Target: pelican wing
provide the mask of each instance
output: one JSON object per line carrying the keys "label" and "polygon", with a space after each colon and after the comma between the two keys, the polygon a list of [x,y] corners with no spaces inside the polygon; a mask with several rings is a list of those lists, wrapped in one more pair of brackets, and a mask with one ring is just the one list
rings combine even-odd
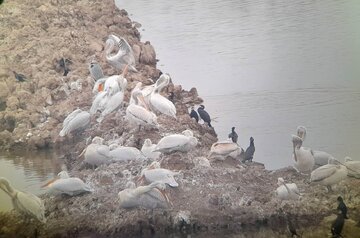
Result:
{"label": "pelican wing", "polygon": [[112,96],[111,96],[107,102],[103,111],[101,114],[102,117],[104,117],[110,113],[115,110],[120,106],[123,101],[124,97],[124,93],[121,91],[118,92]]}
{"label": "pelican wing", "polygon": [[90,123],[90,115],[89,113],[85,111],[80,111],[82,112],[78,113],[69,121],[67,123],[60,132],[59,134],[60,136],[64,136],[68,134],[73,131],[84,128]]}
{"label": "pelican wing", "polygon": [[311,181],[313,182],[317,182],[325,179],[329,177],[335,173],[337,169],[337,165],[329,164],[325,165],[324,165],[318,168],[313,171],[312,170],[311,177]]}
{"label": "pelican wing", "polygon": [[187,136],[179,134],[173,134],[175,135],[171,135],[163,137],[158,143],[154,151],[161,151],[174,150],[178,149],[182,147],[188,143],[190,139]]}
{"label": "pelican wing", "polygon": [[111,151],[110,152],[110,156],[117,161],[122,161],[140,159],[144,159],[144,156],[137,148],[133,147],[119,147]]}
{"label": "pelican wing", "polygon": [[157,189],[155,188],[143,194],[138,198],[139,205],[145,208],[149,209],[162,208],[166,208],[167,206],[167,201],[163,194]]}
{"label": "pelican wing", "polygon": [[223,155],[228,154],[232,152],[240,149],[240,147],[235,143],[227,141],[223,141],[221,142],[217,142],[212,145],[211,149],[211,153]]}
{"label": "pelican wing", "polygon": [[90,113],[91,115],[96,113],[99,110],[103,110],[103,109],[106,104],[108,100],[107,95],[108,93],[105,91],[101,91],[103,92],[98,93],[93,101],[92,105],[90,109]]}
{"label": "pelican wing", "polygon": [[104,84],[104,91],[108,91],[109,92],[111,91],[112,94],[114,94],[121,90],[118,82],[120,76],[118,75],[114,75],[107,78],[107,79]]}
{"label": "pelican wing", "polygon": [[75,110],[68,115],[65,119],[63,123],[63,127],[64,126],[68,125],[70,121],[74,119],[78,114],[82,112],[82,110],[81,109],[77,109]]}
{"label": "pelican wing", "polygon": [[164,183],[169,185],[172,187],[178,187],[178,184],[173,177],[175,174],[174,172],[166,169],[160,168],[156,168],[158,169],[149,169],[144,171],[143,174],[146,180],[151,183],[156,181]]}
{"label": "pelican wing", "polygon": [[42,200],[38,197],[30,193],[21,192],[17,192],[17,199],[13,200],[13,203],[16,209],[17,209],[22,213],[29,216],[37,218],[39,221],[44,222],[46,221],[45,214],[45,208]]}
{"label": "pelican wing", "polygon": [[132,104],[128,106],[126,112],[128,119],[132,120],[136,123],[138,124],[147,125],[145,124],[156,126],[157,124],[157,119],[156,115],[142,107],[134,104]]}
{"label": "pelican wing", "polygon": [[52,184],[50,185],[52,190],[53,190],[57,193],[63,194],[67,194],[71,196],[80,194],[86,192],[92,192],[92,189],[80,179],[78,178],[68,178],[66,179],[60,179],[56,181]]}
{"label": "pelican wing", "polygon": [[174,104],[169,100],[161,95],[157,93],[152,93],[150,97],[150,101],[152,108],[154,108],[158,111],[166,115],[176,118],[176,109]]}

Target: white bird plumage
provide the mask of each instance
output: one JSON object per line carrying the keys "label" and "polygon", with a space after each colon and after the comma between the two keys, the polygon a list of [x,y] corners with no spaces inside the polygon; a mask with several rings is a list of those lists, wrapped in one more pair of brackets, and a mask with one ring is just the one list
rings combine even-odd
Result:
{"label": "white bird plumage", "polygon": [[49,188],[49,192],[56,195],[62,194],[66,194],[71,196],[75,196],[86,192],[90,192],[94,191],[90,188],[90,186],[86,184],[80,179],[76,177],[70,177],[68,173],[65,171],[61,171],[56,177],[41,187],[47,187]]}
{"label": "white bird plumage", "polygon": [[197,138],[193,136],[193,132],[190,130],[186,130],[179,134],[174,134],[163,137],[157,144],[154,150],[152,151],[156,152],[169,153],[176,151],[187,152],[196,147],[196,146],[198,142]]}
{"label": "white bird plumage", "polygon": [[282,178],[278,178],[278,183],[279,187],[276,190],[276,196],[281,200],[297,200],[300,198],[300,194],[297,185],[294,183],[285,183],[284,179]]}
{"label": "white bird plumage", "polygon": [[90,113],[83,111],[80,109],[76,109],[66,117],[63,123],[63,127],[59,134],[62,137],[74,131],[80,130],[86,128],[90,123]]}
{"label": "white bird plumage", "polygon": [[110,155],[112,158],[114,162],[124,161],[137,160],[142,160],[146,158],[142,153],[141,151],[134,147],[120,146],[113,146],[111,145],[109,146],[110,150]]}
{"label": "white bird plumage", "polygon": [[172,187],[178,187],[178,184],[175,179],[174,176],[179,174],[179,172],[174,172],[170,170],[162,168],[160,168],[160,163],[156,161],[154,161],[146,168],[141,171],[141,173],[140,177],[138,181],[150,183],[157,181],[167,184]]}
{"label": "white bird plumage", "polygon": [[149,139],[145,139],[144,143],[141,149],[141,151],[146,157],[146,158],[155,160],[159,158],[161,154],[161,152],[154,152],[155,148],[156,148],[156,144],[152,144],[152,141]]}
{"label": "white bird plumage", "polygon": [[134,182],[128,182],[126,186],[127,188],[123,190],[118,193],[119,203],[120,201],[120,207],[125,208],[143,207],[149,209],[162,208],[166,208],[170,202],[169,198],[165,192],[166,185],[160,182],[154,182],[149,185],[141,186],[136,188]]}
{"label": "white bird plumage", "polygon": [[212,144],[208,158],[209,156],[210,160],[211,158],[215,159],[224,160],[229,156],[233,158],[235,158],[239,156],[244,150],[236,143],[233,143],[230,138],[230,140],[219,141]]}
{"label": "white bird plumage", "polygon": [[348,169],[348,176],[358,178],[360,178],[360,161],[356,161],[349,157],[345,157],[345,165]]}
{"label": "white bird plumage", "polygon": [[169,84],[170,80],[170,76],[167,74],[162,74],[155,84],[155,87],[150,96],[150,102],[152,109],[155,109],[155,111],[158,111],[163,114],[176,118],[176,109],[174,104],[169,100],[160,94],[160,92],[163,88]]}
{"label": "white bird plumage", "polygon": [[13,188],[10,183],[6,178],[0,177],[0,187],[3,191],[9,195],[12,201],[13,206],[16,211],[23,215],[26,219],[30,218],[34,218],[40,221],[45,223],[46,222],[45,213],[45,209],[43,201],[38,197],[30,193],[19,191]]}
{"label": "white bird plumage", "polygon": [[347,177],[348,170],[345,166],[340,164],[335,164],[339,162],[333,159],[329,159],[328,164],[321,166],[313,171],[312,171],[310,180],[313,182],[321,184],[327,187],[328,191],[332,191],[332,187],[331,186],[338,183]]}
{"label": "white bird plumage", "polygon": [[[142,94],[140,90],[136,90],[132,92],[131,96],[134,100],[135,103],[128,106],[126,110],[126,118],[132,123],[137,124],[135,125],[145,126],[158,127],[157,118],[155,114],[147,109],[141,106],[140,105],[140,101],[144,101],[143,98]],[[145,104],[145,102],[142,103]]]}
{"label": "white bird plumage", "polygon": [[302,140],[299,136],[293,135],[292,134],[293,152],[293,158],[295,162],[294,167],[296,170],[302,173],[311,172],[313,168],[315,163],[312,151],[311,149],[302,147]]}
{"label": "white bird plumage", "polygon": [[94,137],[91,144],[87,146],[83,153],[85,158],[84,161],[89,164],[93,166],[98,166],[105,163],[110,163],[112,159],[109,148],[107,145],[103,145],[103,139],[99,137],[95,136],[97,137]]}
{"label": "white bird plumage", "polygon": [[[328,153],[323,151],[313,150],[312,151],[315,163],[315,165],[320,166],[325,165],[327,164],[329,159],[335,159],[333,156]],[[306,137],[307,131],[306,127],[302,126],[298,126],[297,129],[297,136],[301,138],[304,143]]]}
{"label": "white bird plumage", "polygon": [[[114,35],[109,35],[108,39],[106,40],[105,51],[107,61],[114,67],[117,69],[122,69],[127,65],[128,65],[130,70],[134,72],[138,72],[137,71],[135,67],[135,60],[133,51],[131,47],[126,40],[122,37],[118,37]],[[116,54],[112,55],[112,51],[114,50],[115,46],[117,46],[118,50]]]}

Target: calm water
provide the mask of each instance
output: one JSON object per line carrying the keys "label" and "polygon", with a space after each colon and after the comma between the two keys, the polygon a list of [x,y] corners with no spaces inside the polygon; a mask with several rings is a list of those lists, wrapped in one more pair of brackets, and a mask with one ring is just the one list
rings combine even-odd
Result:
{"label": "calm water", "polygon": [[[26,154],[24,153],[16,155],[11,155],[3,153],[0,153],[0,177],[4,177],[8,179],[13,187],[16,189],[27,192],[30,192],[37,195],[41,194],[46,191],[39,187],[44,184],[51,178],[59,171],[61,170],[61,160],[56,159],[56,155],[44,152],[35,154],[27,152]],[[12,209],[11,199],[0,189],[0,211],[6,211]]]}
{"label": "calm water", "polygon": [[[232,126],[236,126],[240,144],[246,149],[250,135],[254,137],[256,147],[255,160],[262,162],[270,169],[278,168],[292,164],[290,136],[299,124],[308,127],[308,135],[305,145],[320,150],[324,150],[341,159],[347,155],[359,160],[360,150],[358,144],[360,132],[360,52],[360,4],[356,1],[345,0],[311,1],[288,0],[264,1],[233,0],[181,1],[156,0],[116,1],[118,6],[127,10],[132,19],[142,24],[141,32],[143,41],[149,40],[154,45],[159,61],[158,66],[162,71],[170,73],[175,83],[180,84],[187,89],[195,86],[205,101],[206,110],[217,120],[213,124],[220,139],[226,138]],[[61,164],[54,155],[44,154],[11,156],[3,154],[0,157],[0,175],[8,178],[15,188],[39,194],[43,192],[40,187],[45,181],[61,170]],[[10,200],[0,191],[0,211],[10,208]]]}
{"label": "calm water", "polygon": [[267,168],[272,169],[292,164],[291,153],[292,145],[290,139],[298,124],[308,127],[308,136],[305,145],[318,150],[324,150],[340,159],[347,155],[357,159],[360,154],[358,143],[360,132],[360,53],[360,4],[356,1],[313,1],[283,0],[273,1],[221,0],[196,1],[190,0],[174,1],[160,0],[146,1],[116,0],[117,7],[126,9],[132,19],[142,24],[141,32],[143,41],[149,40],[155,48],[159,61],[158,66],[162,71],[170,73],[175,83],[183,85],[187,90],[195,86],[204,99],[207,110],[216,120],[213,124],[220,140],[226,138],[232,126],[236,126],[240,144],[247,149],[250,135],[255,138],[255,160],[265,163]]}

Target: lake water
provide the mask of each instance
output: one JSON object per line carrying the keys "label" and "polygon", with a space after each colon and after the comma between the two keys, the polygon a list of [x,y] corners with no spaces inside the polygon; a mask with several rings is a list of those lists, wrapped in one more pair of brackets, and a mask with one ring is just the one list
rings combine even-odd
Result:
{"label": "lake water", "polygon": [[308,128],[308,136],[304,145],[319,150],[324,150],[340,159],[349,156],[357,159],[360,154],[358,143],[360,132],[360,43],[360,4],[356,1],[315,1],[281,0],[274,1],[262,0],[253,1],[241,0],[214,0],[202,1],[185,0],[179,1],[157,0],[115,0],[116,5],[127,10],[131,19],[142,24],[140,30],[143,41],[150,41],[157,52],[158,68],[171,75],[175,84],[181,84],[185,89],[196,88],[205,101],[206,110],[217,120],[213,124],[220,140],[226,138],[234,125],[239,136],[239,144],[246,149],[249,144],[249,137],[254,136],[256,149],[255,160],[264,163],[269,170],[293,164],[291,137],[299,124]]}
{"label": "lake water", "polygon": [[[347,155],[359,160],[360,110],[360,6],[357,1],[343,0],[330,1],[268,0],[209,0],[205,1],[193,0],[172,1],[164,0],[122,0],[115,3],[120,7],[127,10],[132,19],[142,24],[140,30],[143,41],[149,40],[155,48],[159,60],[158,67],[164,72],[170,73],[175,84],[181,84],[185,89],[196,88],[205,101],[206,110],[217,120],[213,124],[220,140],[226,138],[233,125],[239,135],[239,143],[246,149],[251,135],[255,138],[255,160],[263,163],[270,169],[292,165],[291,136],[299,124],[308,127],[308,135],[304,145],[315,149],[326,151],[341,159]],[[0,155],[0,175],[9,179],[15,188],[39,194],[43,192],[39,186],[61,170],[61,161],[57,160],[55,155],[38,153],[12,156],[5,154]],[[4,193],[0,192],[0,210],[6,210],[11,207],[10,200]]]}

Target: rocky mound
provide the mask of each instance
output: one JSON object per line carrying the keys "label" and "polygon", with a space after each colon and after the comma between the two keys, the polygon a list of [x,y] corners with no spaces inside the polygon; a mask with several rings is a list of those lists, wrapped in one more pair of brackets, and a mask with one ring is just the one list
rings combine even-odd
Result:
{"label": "rocky mound", "polygon": [[[94,192],[75,197],[58,197],[42,196],[45,202],[47,223],[43,225],[36,223],[25,223],[14,213],[0,215],[0,236],[13,237],[113,237],[147,236],[168,237],[175,234],[195,234],[200,237],[204,234],[242,233],[247,232],[258,237],[287,237],[286,224],[290,218],[304,237],[325,237],[329,232],[330,223],[335,219],[330,215],[335,211],[337,195],[342,195],[348,206],[350,219],[346,221],[345,235],[359,234],[360,180],[347,179],[336,188],[334,193],[327,193],[324,188],[309,183],[309,176],[298,174],[291,167],[269,172],[259,163],[244,164],[234,159],[207,162],[206,158],[211,144],[217,140],[215,132],[210,128],[196,123],[187,116],[187,108],[202,101],[194,89],[187,93],[178,85],[170,85],[166,92],[173,92],[178,120],[159,115],[158,121],[161,126],[158,130],[134,130],[123,117],[124,108],[107,116],[100,125],[93,117],[91,126],[81,133],[61,138],[58,135],[65,117],[76,108],[88,110],[92,101],[92,85],[87,66],[94,54],[108,76],[117,73],[105,61],[103,56],[104,38],[111,33],[125,37],[133,48],[136,56],[138,73],[131,73],[126,77],[129,83],[125,101],[129,99],[130,92],[138,80],[149,85],[148,78],[157,79],[160,71],[156,69],[156,53],[149,42],[142,43],[137,29],[124,10],[118,11],[111,0],[78,1],[60,0],[36,1],[10,1],[0,8],[2,22],[0,26],[1,52],[6,52],[1,56],[0,87],[0,149],[16,149],[22,147],[32,149],[55,148],[63,152],[63,158],[72,176],[77,176],[94,188]],[[100,136],[109,141],[115,138],[121,138],[125,145],[140,148],[145,138],[149,138],[155,143],[163,136],[169,133],[177,133],[190,128],[199,140],[197,147],[189,153],[174,153],[162,156],[162,167],[181,172],[176,179],[179,184],[178,188],[169,189],[173,205],[166,209],[147,210],[143,209],[126,210],[119,207],[116,193],[122,190],[129,179],[134,179],[150,161],[135,161],[128,163],[115,163],[98,167],[94,170],[83,165],[78,156],[85,147],[89,138]],[[303,195],[300,201],[280,202],[274,195],[278,177],[282,177],[287,181],[295,182]],[[59,58],[67,58],[72,62],[68,76],[64,76],[58,64]],[[11,69],[27,76],[27,82],[16,82]],[[182,79],[173,79],[176,83]]]}

